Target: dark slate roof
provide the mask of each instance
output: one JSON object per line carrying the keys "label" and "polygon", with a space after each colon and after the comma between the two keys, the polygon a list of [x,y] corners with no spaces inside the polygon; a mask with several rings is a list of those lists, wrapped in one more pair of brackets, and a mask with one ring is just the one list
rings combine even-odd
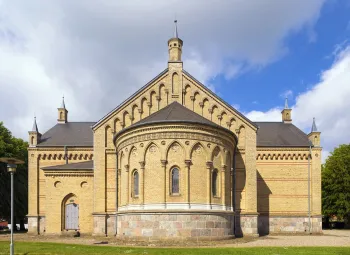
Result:
{"label": "dark slate roof", "polygon": [[131,126],[129,127],[136,126],[137,126],[150,123],[169,122],[191,122],[204,124],[219,127],[221,127],[198,114],[192,111],[179,103],[175,101],[162,109],[139,121]]}
{"label": "dark slate roof", "polygon": [[211,126],[225,131],[233,134],[231,131],[216,124],[212,122],[198,114],[190,110],[184,106],[179,103],[175,101],[162,109],[141,120],[130,126],[122,130],[114,136],[114,139],[121,134],[128,130],[138,127],[151,124],[162,123],[187,123],[202,124]]}
{"label": "dark slate roof", "polygon": [[259,128],[257,134],[257,146],[260,147],[306,147],[310,146],[309,140],[306,134],[294,125],[290,123],[276,122],[255,122]]}
{"label": "dark slate roof", "polygon": [[40,147],[63,146],[89,147],[93,147],[93,133],[91,127],[96,122],[69,122],[62,124],[57,124],[49,130],[42,135],[40,142],[37,146]]}
{"label": "dark slate roof", "polygon": [[89,161],[87,161],[75,163],[66,164],[53,166],[45,167],[41,168],[44,170],[93,170],[93,160]]}
{"label": "dark slate roof", "polygon": [[122,129],[121,131],[114,135],[113,141],[115,142],[118,136],[127,131],[134,128],[151,124],[170,123],[188,123],[208,125],[218,129],[220,129],[232,134],[236,139],[236,137],[231,131],[212,122],[198,114],[190,110],[184,106],[175,101],[162,109],[139,121],[126,128]]}

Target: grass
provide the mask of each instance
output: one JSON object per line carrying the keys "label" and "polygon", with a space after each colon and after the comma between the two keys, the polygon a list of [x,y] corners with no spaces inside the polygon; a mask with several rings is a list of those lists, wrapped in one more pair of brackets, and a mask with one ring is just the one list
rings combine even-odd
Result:
{"label": "grass", "polygon": [[[70,244],[51,243],[39,242],[16,242],[15,247],[15,254],[23,254],[27,255],[42,254],[48,255],[51,254],[68,254],[73,255],[78,254],[82,254],[86,255],[91,254],[127,254],[132,255],[136,254],[159,255],[167,254],[172,255],[184,254],[188,255],[205,255],[218,254],[223,255],[227,254],[248,255],[283,255],[288,254],[299,255],[309,255],[313,254],[322,255],[341,255],[350,254],[350,247],[266,247],[244,248],[142,248],[124,247],[80,245]],[[0,254],[9,254],[9,242],[0,241]]]}

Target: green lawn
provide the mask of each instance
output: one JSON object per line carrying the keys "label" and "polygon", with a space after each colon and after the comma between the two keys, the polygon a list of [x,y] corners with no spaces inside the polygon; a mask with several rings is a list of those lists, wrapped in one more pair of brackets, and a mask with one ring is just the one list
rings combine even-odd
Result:
{"label": "green lawn", "polygon": [[[285,255],[283,254],[304,255],[314,254],[319,255],[346,255],[350,254],[350,247],[284,247],[244,248],[142,248],[122,247],[100,246],[97,245],[93,246],[68,244],[50,243],[18,242],[17,241],[15,248],[15,254],[24,254],[28,255],[41,254],[81,254],[85,255],[90,254],[146,254],[150,255],[173,254],[196,254],[200,255],[219,254],[260,255]],[[0,242],[0,254],[9,254],[9,242]]]}

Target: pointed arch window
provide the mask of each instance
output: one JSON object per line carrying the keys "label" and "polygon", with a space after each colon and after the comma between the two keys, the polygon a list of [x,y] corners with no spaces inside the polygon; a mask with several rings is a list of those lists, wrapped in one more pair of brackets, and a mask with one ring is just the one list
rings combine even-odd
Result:
{"label": "pointed arch window", "polygon": [[134,170],[133,175],[133,192],[132,196],[134,197],[138,197],[139,195],[139,174],[137,170]]}
{"label": "pointed arch window", "polygon": [[217,169],[214,169],[213,173],[212,174],[212,194],[214,197],[218,196],[218,173]]}
{"label": "pointed arch window", "polygon": [[175,167],[175,168],[172,169],[171,174],[171,194],[179,194],[179,169]]}

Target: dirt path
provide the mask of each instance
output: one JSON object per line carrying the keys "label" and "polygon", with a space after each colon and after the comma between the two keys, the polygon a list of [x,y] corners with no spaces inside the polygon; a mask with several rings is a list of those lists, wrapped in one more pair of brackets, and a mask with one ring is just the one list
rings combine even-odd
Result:
{"label": "dirt path", "polygon": [[[76,244],[94,245],[125,246],[172,247],[248,247],[271,246],[277,246],[281,247],[292,246],[350,246],[350,230],[324,230],[324,235],[272,235],[264,237],[253,238],[253,237],[238,238],[229,240],[217,241],[187,242],[175,242],[171,241],[153,242],[136,242],[119,240],[113,237],[96,237],[88,236],[76,238],[61,236],[32,236],[25,234],[15,234],[15,241],[40,242],[52,242]],[[0,234],[0,241],[10,240],[10,236],[6,234]]]}

